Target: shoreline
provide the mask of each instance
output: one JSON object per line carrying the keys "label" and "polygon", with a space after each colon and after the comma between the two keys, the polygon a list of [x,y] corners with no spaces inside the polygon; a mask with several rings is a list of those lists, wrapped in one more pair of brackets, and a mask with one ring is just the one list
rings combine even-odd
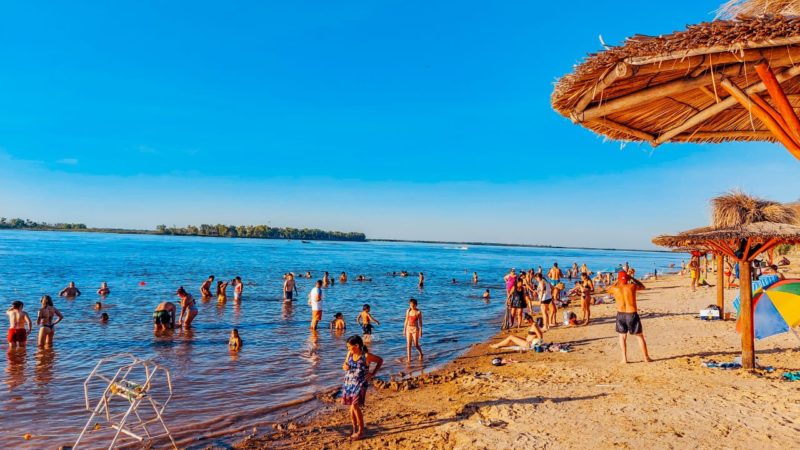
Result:
{"label": "shoreline", "polygon": [[[367,433],[362,441],[348,443],[350,425],[346,410],[329,396],[320,400],[322,408],[284,423],[274,424],[271,429],[226,437],[238,450],[326,448],[348,445],[352,448],[432,448],[436,449],[505,448],[526,444],[534,447],[583,448],[591,447],[640,448],[690,447],[713,448],[789,448],[800,439],[800,430],[791,424],[800,414],[800,395],[795,384],[780,381],[781,372],[800,369],[800,351],[789,333],[757,342],[757,354],[762,366],[774,366],[775,372],[709,369],[700,365],[704,360],[729,361],[740,353],[734,321],[702,321],[695,318],[698,310],[714,302],[715,287],[691,292],[684,277],[673,275],[645,282],[648,288],[640,294],[639,306],[652,363],[643,363],[635,339],[628,339],[629,364],[621,365],[613,319],[616,311],[614,303],[592,306],[593,323],[586,327],[557,327],[545,334],[545,342],[570,343],[574,349],[568,353],[540,353],[490,349],[489,344],[508,334],[501,331],[485,342],[471,345],[464,353],[434,371],[387,386],[370,388],[364,410]],[[518,361],[497,367],[490,364],[494,356]],[[726,305],[730,305],[738,290],[725,290]],[[800,276],[797,264],[788,267],[787,277]],[[667,435],[673,444],[658,444]]]}

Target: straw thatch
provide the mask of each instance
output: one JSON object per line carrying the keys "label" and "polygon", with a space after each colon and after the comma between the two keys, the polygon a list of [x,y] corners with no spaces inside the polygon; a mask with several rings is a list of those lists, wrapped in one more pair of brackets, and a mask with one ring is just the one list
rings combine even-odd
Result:
{"label": "straw thatch", "polygon": [[800,3],[796,0],[730,0],[719,8],[717,17],[725,19],[731,19],[742,16],[779,15],[796,16],[800,15]]}
{"label": "straw thatch", "polygon": [[800,62],[800,17],[762,16],[708,22],[690,26],[686,30],[662,36],[635,36],[626,40],[624,44],[589,56],[570,74],[558,81],[551,97],[552,107],[563,115],[600,134],[615,140],[648,142],[654,146],[667,142],[720,142],[734,140],[776,140],[761,121],[752,115],[719,85],[725,80],[750,93],[765,91],[754,69],[755,64],[766,61],[777,75],[792,107],[797,110],[800,106],[800,66],[793,65]]}
{"label": "straw thatch", "polygon": [[794,224],[797,219],[795,210],[788,205],[749,196],[739,191],[733,191],[710,200],[712,204],[712,227],[719,228],[731,228],[746,224],[758,222],[767,222],[787,224]]}
{"label": "straw thatch", "polygon": [[733,191],[711,200],[712,208],[712,225],[683,232],[677,235],[664,235],[654,238],[652,242],[657,245],[669,247],[707,247],[709,242],[750,240],[755,244],[775,239],[790,243],[800,242],[800,227],[796,211],[792,206],[750,196],[739,191]]}
{"label": "straw thatch", "polygon": [[736,227],[724,228],[704,227],[683,232],[677,235],[662,235],[651,240],[654,244],[667,247],[694,247],[706,244],[710,241],[728,241],[744,239],[751,239],[754,243],[763,242],[772,239],[777,239],[786,243],[800,243],[800,225],[765,222],[755,222]]}

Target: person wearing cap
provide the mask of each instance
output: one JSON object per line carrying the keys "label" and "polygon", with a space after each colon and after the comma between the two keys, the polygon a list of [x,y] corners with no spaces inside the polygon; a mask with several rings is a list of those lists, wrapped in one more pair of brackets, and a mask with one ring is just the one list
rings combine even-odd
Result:
{"label": "person wearing cap", "polygon": [[630,276],[625,270],[619,272],[617,280],[615,284],[608,288],[608,293],[614,296],[617,307],[616,330],[619,335],[619,342],[622,353],[622,363],[627,363],[627,335],[630,334],[636,337],[646,362],[650,362],[651,360],[648,353],[640,318],[638,314],[636,299],[636,295],[637,291],[644,290],[645,286],[638,280]]}

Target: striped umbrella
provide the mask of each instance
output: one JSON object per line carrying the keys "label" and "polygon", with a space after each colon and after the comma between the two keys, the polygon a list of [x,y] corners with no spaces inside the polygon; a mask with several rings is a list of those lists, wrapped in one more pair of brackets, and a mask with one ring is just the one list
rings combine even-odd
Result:
{"label": "striped umbrella", "polygon": [[[779,281],[762,290],[754,296],[753,305],[753,318],[755,339],[763,339],[778,334],[789,332],[794,327],[800,324],[800,280],[792,280]],[[739,331],[741,323],[737,321],[737,331]]]}

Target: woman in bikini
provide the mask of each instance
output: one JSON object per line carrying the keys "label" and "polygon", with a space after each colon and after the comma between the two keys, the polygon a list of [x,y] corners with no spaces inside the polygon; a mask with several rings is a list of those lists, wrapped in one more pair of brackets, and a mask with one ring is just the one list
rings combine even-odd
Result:
{"label": "woman in bikini", "polygon": [[582,273],[581,276],[582,280],[580,285],[581,299],[582,321],[582,326],[588,325],[590,318],[590,306],[594,290],[594,286],[592,281],[587,273]]}
{"label": "woman in bikini", "polygon": [[406,313],[404,325],[404,334],[407,340],[407,361],[410,362],[411,358],[411,349],[412,345],[416,348],[419,353],[419,359],[423,360],[423,353],[419,343],[422,333],[422,313],[417,307],[417,300],[412,297],[409,301],[409,308]]}
{"label": "woman in bikini", "polygon": [[181,310],[178,323],[185,328],[190,328],[193,320],[197,316],[198,312],[194,298],[181,286],[177,291],[176,294],[180,299]]}
{"label": "woman in bikini", "polygon": [[225,303],[227,300],[227,294],[226,292],[229,282],[218,281],[216,289],[218,301],[220,303]]}
{"label": "woman in bikini", "polygon": [[[63,320],[63,315],[58,309],[54,307],[52,299],[49,295],[44,295],[41,300],[41,308],[38,312],[37,323],[40,327],[38,338],[38,347],[51,347],[54,334],[54,326]],[[53,321],[54,317],[57,317],[57,320]]]}
{"label": "woman in bikini", "polygon": [[492,348],[497,349],[503,347],[518,346],[522,349],[528,349],[533,348],[536,344],[541,342],[543,338],[543,334],[541,330],[534,320],[525,339],[512,335],[507,336],[504,340],[496,344],[491,345]]}
{"label": "woman in bikini", "polygon": [[240,302],[242,298],[243,290],[243,284],[241,279],[238,275],[234,280],[235,280],[234,287],[234,302]]}
{"label": "woman in bikini", "polygon": [[[383,363],[383,359],[370,353],[360,337],[356,335],[347,340],[348,353],[342,366],[345,374],[342,390],[342,404],[350,406],[350,416],[353,427],[353,432],[350,436],[351,440],[359,440],[363,436],[364,430],[363,414],[361,408],[365,402],[366,391],[372,379]],[[375,368],[370,371],[370,366],[375,363]]]}

